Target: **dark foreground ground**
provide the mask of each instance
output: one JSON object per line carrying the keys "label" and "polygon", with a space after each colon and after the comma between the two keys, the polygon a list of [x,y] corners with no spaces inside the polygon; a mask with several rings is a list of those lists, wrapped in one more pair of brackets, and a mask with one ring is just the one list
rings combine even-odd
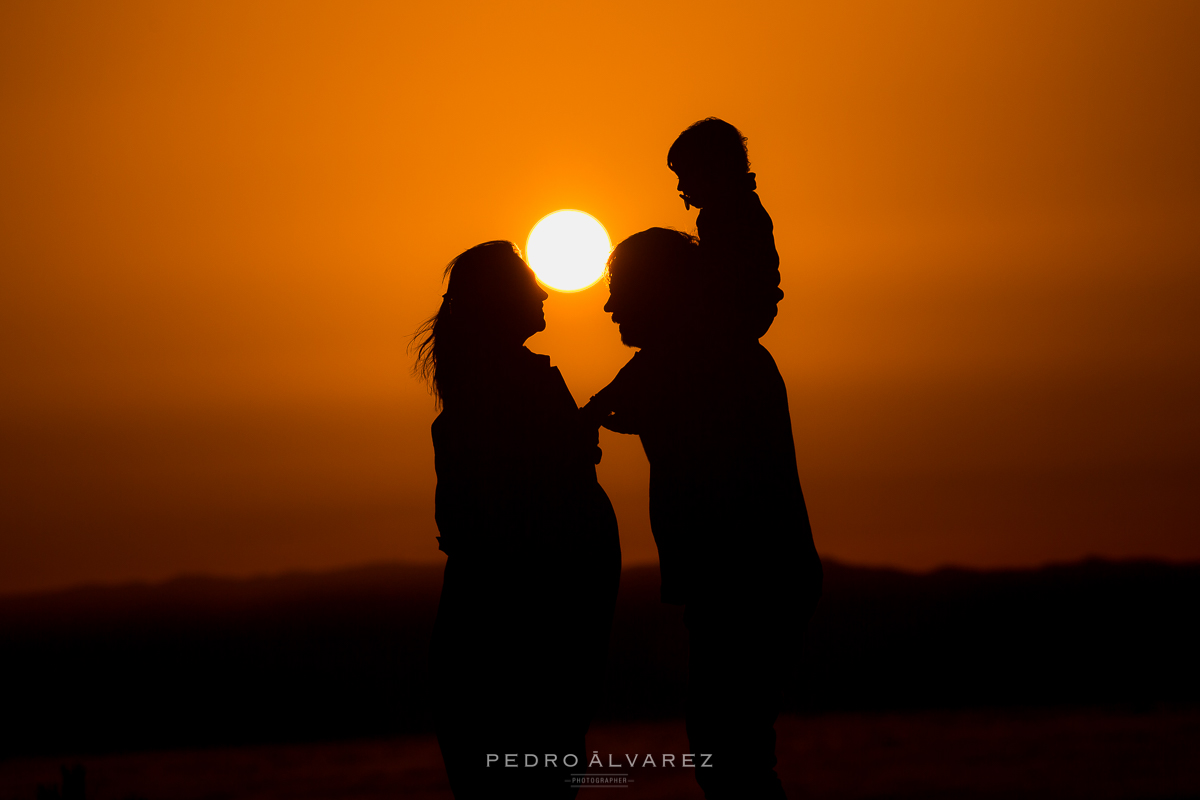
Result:
{"label": "dark foreground ground", "polygon": [[[780,771],[791,798],[1200,798],[1200,708],[1160,709],[1140,713],[1115,710],[955,711],[787,716],[778,723]],[[417,800],[450,799],[435,739],[428,734],[336,743],[180,750],[69,758],[25,758],[0,761],[0,800],[35,800],[38,784],[55,784],[61,763],[81,763],[86,767],[88,800],[228,800],[284,798],[413,798]],[[634,754],[687,752],[681,721],[670,720],[596,724],[588,746],[615,762]],[[625,789],[582,789],[582,798],[617,792],[628,798],[700,798],[689,768],[603,769],[629,775]]]}
{"label": "dark foreground ground", "polygon": [[[380,565],[328,573],[251,579],[181,578],[164,584],[82,588],[0,600],[0,800],[53,800],[61,765],[84,765],[88,800],[165,800],[305,798],[449,798],[432,728],[427,653],[442,575],[434,566]],[[806,648],[779,730],[780,771],[792,798],[1200,798],[1200,648],[1195,633],[1200,597],[1200,564],[1088,561],[1038,569],[987,572],[947,569],[921,575],[827,563],[824,595],[807,631]],[[656,568],[625,569],[590,747],[614,762],[655,752],[659,766],[628,770],[625,788],[585,788],[583,798],[614,792],[637,798],[700,797],[690,768],[661,766],[661,754],[688,752],[681,717],[685,703],[687,639],[680,608],[659,603]]]}
{"label": "dark foreground ground", "polygon": [[[432,731],[427,652],[441,585],[441,569],[434,566],[378,565],[336,572],[251,579],[182,578],[164,584],[83,588],[0,600],[0,758],[388,739]],[[1200,564],[1091,561],[1035,569],[986,572],[948,569],[921,575],[827,563],[824,595],[808,628],[805,651],[786,710],[805,715],[979,709],[1200,707],[1200,641],[1196,636],[1196,609],[1200,608]],[[658,570],[654,566],[624,569],[596,720],[611,723],[681,717],[685,706],[687,639],[681,608],[660,603]]]}

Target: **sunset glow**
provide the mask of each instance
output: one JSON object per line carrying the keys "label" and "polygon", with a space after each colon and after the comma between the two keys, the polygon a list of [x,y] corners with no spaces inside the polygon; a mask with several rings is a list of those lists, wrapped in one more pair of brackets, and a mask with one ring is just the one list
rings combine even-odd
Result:
{"label": "sunset glow", "polygon": [[[905,570],[1026,568],[1089,556],[1200,561],[1200,235],[1200,104],[1187,101],[1200,85],[1200,2],[1059,2],[747,3],[724,15],[692,2],[580,4],[266,3],[0,3],[0,299],[0,360],[5,366],[0,406],[0,594],[198,575],[248,576],[391,562],[439,564],[431,426],[440,409],[412,370],[411,336],[443,303],[445,264],[475,244],[506,239],[525,249],[547,292],[544,329],[525,344],[556,366],[578,406],[605,387],[634,355],[603,308],[609,295],[599,269],[609,246],[653,225],[700,233],[697,208],[685,209],[667,150],[687,125],[713,114],[742,130],[779,257],[784,298],[763,342],[786,382],[799,473],[822,558]],[[618,516],[624,565],[659,564],[648,512],[649,465],[639,438],[602,430],[597,475]],[[540,236],[570,219],[590,225],[597,251],[577,278],[554,272],[555,242],[580,248],[584,235]],[[730,558],[753,557],[754,547],[731,536]]]}
{"label": "sunset glow", "polygon": [[557,211],[542,218],[530,232],[526,249],[528,261],[541,282],[558,291],[571,292],[583,290],[596,283],[601,277],[612,246],[606,230],[598,220],[583,211],[566,209]]}

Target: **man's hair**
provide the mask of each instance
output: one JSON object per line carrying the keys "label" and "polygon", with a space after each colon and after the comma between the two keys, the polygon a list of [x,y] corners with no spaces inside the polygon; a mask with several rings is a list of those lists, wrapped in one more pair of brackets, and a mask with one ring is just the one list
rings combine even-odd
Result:
{"label": "man's hair", "polygon": [[736,127],[718,118],[710,117],[694,123],[679,135],[668,151],[668,167],[677,172],[682,167],[720,174],[735,174],[748,172],[750,163],[748,158],[747,139]]}
{"label": "man's hair", "polygon": [[701,304],[698,239],[685,233],[667,228],[651,228],[628,237],[614,249],[608,261],[607,272],[614,298],[618,291],[627,305],[621,328],[622,342],[635,347],[657,346],[669,340],[676,342],[693,338],[703,325],[703,309]]}
{"label": "man's hair", "polygon": [[697,280],[696,270],[699,254],[697,237],[674,229],[655,227],[631,235],[616,246],[610,255],[606,265],[606,275],[611,283],[614,265],[637,264],[637,272],[631,276],[639,286],[650,289],[653,294],[673,288],[676,293],[683,287]]}

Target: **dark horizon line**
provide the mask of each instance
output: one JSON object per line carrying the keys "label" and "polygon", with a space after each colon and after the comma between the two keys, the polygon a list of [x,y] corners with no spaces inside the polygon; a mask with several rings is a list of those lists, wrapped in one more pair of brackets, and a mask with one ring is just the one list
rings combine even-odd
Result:
{"label": "dark horizon line", "polygon": [[[123,591],[150,591],[169,587],[266,584],[321,579],[345,578],[357,574],[376,578],[393,577],[393,573],[404,570],[431,574],[444,568],[444,561],[379,560],[353,565],[319,569],[292,569],[241,576],[196,572],[182,572],[162,580],[87,581],[58,587],[20,591],[0,591],[0,602]],[[1137,565],[1155,565],[1173,567],[1200,567],[1200,559],[1175,559],[1159,556],[1108,557],[1091,554],[1072,560],[1051,560],[1032,566],[977,567],[946,564],[923,570],[885,565],[858,564],[824,556],[821,563],[828,569],[902,576],[917,578],[956,574],[992,575],[1034,573],[1092,565],[1132,566]],[[649,561],[623,565],[622,572],[636,570],[658,570],[658,563]]]}

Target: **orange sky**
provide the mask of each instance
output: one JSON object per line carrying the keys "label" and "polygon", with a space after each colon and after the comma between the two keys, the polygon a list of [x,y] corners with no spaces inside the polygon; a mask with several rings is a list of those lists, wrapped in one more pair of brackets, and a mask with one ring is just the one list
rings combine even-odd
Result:
{"label": "orange sky", "polygon": [[[491,238],[523,239],[540,216],[563,206],[599,217],[615,241],[654,224],[692,228],[664,159],[674,135],[699,117],[717,114],[742,128],[777,235],[786,297],[766,343],[788,382],[801,471],[820,552],[840,560],[907,567],[1019,565],[1096,555],[1200,558],[1200,147],[1200,4],[1030,1],[989,3],[428,3],[6,3],[0,6],[0,350],[4,365],[0,412],[0,592],[198,572],[244,574],[330,567],[384,559],[435,560],[430,398],[408,374],[407,336],[437,306],[443,264],[466,247]],[[576,295],[553,294],[546,306],[549,329],[529,343],[555,360],[581,403],[630,356],[603,312],[604,285]],[[617,506],[627,564],[655,558],[646,518],[646,465],[636,440],[605,433],[601,479]]]}

